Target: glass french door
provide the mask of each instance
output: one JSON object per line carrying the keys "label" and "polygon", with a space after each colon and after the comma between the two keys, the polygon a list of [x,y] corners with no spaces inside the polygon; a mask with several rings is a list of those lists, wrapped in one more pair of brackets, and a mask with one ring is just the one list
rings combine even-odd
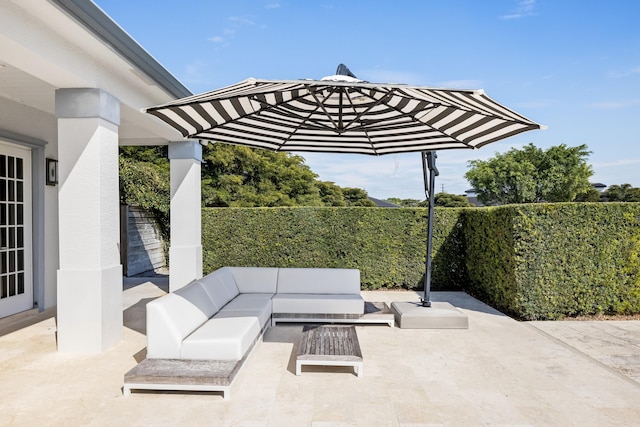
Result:
{"label": "glass french door", "polygon": [[0,141],[0,318],[33,308],[33,294],[31,252],[31,239],[32,235],[31,222],[31,154],[30,150],[7,144]]}

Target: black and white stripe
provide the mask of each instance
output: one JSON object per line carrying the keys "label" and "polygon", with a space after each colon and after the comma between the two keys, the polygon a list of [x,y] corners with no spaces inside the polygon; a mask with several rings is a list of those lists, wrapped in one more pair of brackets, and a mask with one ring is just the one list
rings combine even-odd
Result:
{"label": "black and white stripe", "polygon": [[178,130],[185,138],[202,139],[281,151],[307,151],[379,155],[391,153],[463,148],[479,148],[485,145],[529,130],[540,129],[540,125],[499,104],[480,91],[439,89],[413,86],[309,80],[275,81],[249,79],[237,84],[210,92],[181,99],[159,106],[148,108],[146,112],[159,118]]}

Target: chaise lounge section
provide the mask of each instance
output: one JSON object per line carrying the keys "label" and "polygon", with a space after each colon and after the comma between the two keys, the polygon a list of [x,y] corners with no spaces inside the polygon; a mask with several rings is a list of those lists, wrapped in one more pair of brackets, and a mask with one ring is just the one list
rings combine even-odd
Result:
{"label": "chaise lounge section", "polygon": [[271,300],[276,290],[277,268],[237,268],[224,267],[176,291],[147,304],[147,358],[156,359],[181,359],[240,360],[269,324],[271,316]]}

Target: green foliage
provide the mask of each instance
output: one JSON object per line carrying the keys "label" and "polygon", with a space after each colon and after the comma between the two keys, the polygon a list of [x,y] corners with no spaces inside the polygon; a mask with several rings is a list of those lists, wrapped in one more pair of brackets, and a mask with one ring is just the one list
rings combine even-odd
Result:
{"label": "green foliage", "polygon": [[587,163],[589,152],[586,145],[568,147],[564,144],[552,147],[545,151],[530,144],[519,150],[514,148],[503,154],[497,154],[494,158],[487,160],[474,160],[469,162],[471,168],[465,175],[476,192],[480,201],[485,204],[500,204],[545,202],[560,202],[573,201],[577,195],[587,192],[590,186],[588,179],[593,173],[592,168]]}
{"label": "green foliage", "polygon": [[601,194],[596,188],[592,187],[591,187],[582,193],[577,195],[574,201],[579,202],[597,202],[601,201]]}
{"label": "green foliage", "polygon": [[466,263],[469,280],[467,291],[482,300],[508,313],[520,313],[520,308],[517,304],[517,290],[514,265],[512,223],[511,210],[496,208],[479,208],[465,211],[463,220],[464,228],[463,232],[466,249]]}
{"label": "green foliage", "polygon": [[436,194],[434,201],[435,206],[446,207],[469,207],[473,205],[468,201],[467,196],[461,195],[456,195],[448,193],[441,192]]}
{"label": "green foliage", "polygon": [[210,207],[294,206],[298,205],[311,206],[323,206],[319,191],[315,184],[317,176],[305,165],[302,157],[290,154],[223,144],[211,144],[203,149],[202,182],[203,205]]}
{"label": "green foliage", "polygon": [[[317,176],[304,162],[304,158],[296,155],[225,144],[211,144],[203,148],[202,181],[202,196],[203,206],[212,207],[265,207],[288,206],[376,206],[368,197],[366,191],[356,188],[342,188],[334,183],[318,181]],[[166,145],[155,147],[121,147],[121,157],[137,164],[146,164],[157,170],[162,170],[167,177],[167,186],[170,167]],[[149,190],[148,183],[142,183]]]}
{"label": "green foliage", "polygon": [[344,198],[346,202],[347,206],[358,207],[374,207],[377,205],[368,198],[368,194],[365,190],[358,188],[343,188],[342,191]]}
{"label": "green foliage", "polygon": [[548,202],[570,202],[574,200],[576,196],[588,190],[591,186],[589,179],[593,174],[592,167],[586,162],[590,152],[585,144],[575,147],[567,147],[564,143],[559,146],[553,146],[543,153],[542,158],[542,163],[538,168],[538,183],[543,189],[540,193],[540,198]]}
{"label": "green foliage", "polygon": [[620,185],[611,185],[606,191],[604,195],[607,201],[616,202],[640,202],[640,188],[635,188],[628,184],[624,184]]}
{"label": "green foliage", "polygon": [[387,198],[386,201],[403,207],[420,207],[420,200],[414,199],[403,199],[397,198],[391,197],[393,198]]}
{"label": "green foliage", "polygon": [[479,200],[486,205],[498,203],[502,204],[532,202],[536,200],[535,166],[531,163],[518,161],[518,151],[514,149],[504,154],[498,154],[492,159],[486,161],[478,160],[470,161],[471,169],[465,174],[465,178],[469,181],[476,192]]}
{"label": "green foliage", "polygon": [[168,146],[124,146],[119,149],[121,157],[140,162],[150,163],[155,165],[164,170],[169,171]]}
{"label": "green foliage", "polygon": [[324,205],[334,207],[342,207],[346,206],[346,202],[341,188],[332,182],[324,181],[317,181],[316,186],[318,187],[320,196]]}
{"label": "green foliage", "polygon": [[623,314],[640,312],[640,204],[571,203],[509,206],[465,211],[464,229],[467,252],[467,266],[470,284],[469,291],[507,313],[526,319],[555,319],[567,316],[598,314]]}
{"label": "green foliage", "polygon": [[[392,288],[422,289],[425,269],[427,209],[303,208],[246,209],[242,208],[221,209],[205,208],[202,213],[203,270],[205,274],[226,265],[241,266],[360,268],[363,289]],[[451,209],[437,209],[435,219],[432,289],[460,289],[466,278],[462,237],[462,225],[459,221],[461,210]]]}
{"label": "green foliage", "polygon": [[[621,314],[640,313],[640,203],[566,203],[556,204],[515,205],[485,208],[435,208],[432,290],[462,289],[508,314],[525,319],[555,319],[568,316],[596,314]],[[393,288],[423,289],[425,265],[427,209],[297,208],[237,209],[203,209],[203,253],[205,274],[225,265],[250,266],[359,268],[364,289]]]}
{"label": "green foliage", "polygon": [[162,168],[149,163],[132,160],[119,156],[120,199],[121,204],[126,204],[159,211],[165,213],[169,213],[170,196],[170,192],[168,171]]}
{"label": "green foliage", "polygon": [[167,241],[169,237],[169,217],[170,199],[169,170],[165,165],[141,161],[126,157],[122,153],[119,157],[119,171],[120,203],[140,207],[152,211],[161,226],[162,232]]}

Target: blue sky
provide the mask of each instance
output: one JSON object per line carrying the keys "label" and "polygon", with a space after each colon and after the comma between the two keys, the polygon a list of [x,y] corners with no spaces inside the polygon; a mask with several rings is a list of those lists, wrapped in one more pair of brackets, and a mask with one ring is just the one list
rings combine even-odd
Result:
{"label": "blue sky", "polygon": [[[586,144],[592,152],[588,160],[595,170],[591,181],[608,185],[627,183],[640,188],[640,24],[640,2],[633,0],[600,1],[592,0],[411,0],[380,1],[372,0],[242,0],[226,1],[188,0],[165,2],[154,0],[94,0],[98,5],[195,94],[215,89],[252,77],[270,79],[320,78],[334,74],[338,63],[345,63],[357,77],[366,81],[470,89],[484,89],[489,96],[531,119],[547,126],[547,130],[530,132],[475,150],[439,151],[437,190],[460,194],[470,188],[464,177],[470,159],[488,159],[498,153],[530,143],[544,149],[561,143],[570,146]],[[323,180],[366,189],[370,196],[424,199],[419,153],[383,156],[304,154],[308,165]]]}

